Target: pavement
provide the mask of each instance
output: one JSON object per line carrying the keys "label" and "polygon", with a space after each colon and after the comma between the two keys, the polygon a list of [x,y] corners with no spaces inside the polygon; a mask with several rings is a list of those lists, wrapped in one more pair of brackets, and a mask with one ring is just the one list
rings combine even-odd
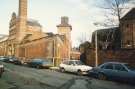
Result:
{"label": "pavement", "polygon": [[1,79],[0,80],[0,89],[135,89],[135,86],[125,84],[109,81],[105,81],[99,80],[85,76],[78,76],[74,74],[68,73],[61,73],[57,71],[45,69],[38,69],[30,68],[22,66],[19,66],[11,64],[3,63],[6,69],[6,70]]}

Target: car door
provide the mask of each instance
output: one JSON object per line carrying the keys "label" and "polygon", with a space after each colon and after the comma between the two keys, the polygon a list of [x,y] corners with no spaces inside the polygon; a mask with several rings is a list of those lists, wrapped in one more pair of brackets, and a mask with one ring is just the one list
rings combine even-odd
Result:
{"label": "car door", "polygon": [[127,80],[129,76],[128,71],[122,64],[115,64],[115,79],[120,80]]}
{"label": "car door", "polygon": [[64,61],[62,65],[62,67],[66,70],[64,71],[69,71],[69,61]]}
{"label": "car door", "polygon": [[101,71],[102,72],[110,79],[114,77],[114,65],[112,63],[108,63],[108,65],[107,63]]}
{"label": "car door", "polygon": [[69,61],[68,70],[70,72],[74,72],[74,65],[75,67],[74,61]]}

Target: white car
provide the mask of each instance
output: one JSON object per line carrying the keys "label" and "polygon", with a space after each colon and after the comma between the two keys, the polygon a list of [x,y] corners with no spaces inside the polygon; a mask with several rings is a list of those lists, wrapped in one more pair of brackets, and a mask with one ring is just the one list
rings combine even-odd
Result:
{"label": "white car", "polygon": [[77,73],[79,75],[83,75],[88,73],[88,71],[92,69],[92,67],[85,65],[79,60],[66,60],[62,62],[59,67],[60,67],[60,71],[63,72],[68,71],[66,72],[70,72]]}

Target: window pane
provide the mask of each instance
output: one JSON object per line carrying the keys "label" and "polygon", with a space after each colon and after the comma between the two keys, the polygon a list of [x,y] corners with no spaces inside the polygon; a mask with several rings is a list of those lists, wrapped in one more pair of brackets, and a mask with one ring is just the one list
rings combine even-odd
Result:
{"label": "window pane", "polygon": [[122,65],[118,64],[115,65],[115,70],[121,70],[122,69]]}
{"label": "window pane", "polygon": [[125,67],[120,64],[116,64],[115,66],[115,70],[124,71],[126,71],[126,69],[124,68]]}
{"label": "window pane", "polygon": [[105,69],[113,69],[113,65],[111,64],[107,64],[105,67]]}

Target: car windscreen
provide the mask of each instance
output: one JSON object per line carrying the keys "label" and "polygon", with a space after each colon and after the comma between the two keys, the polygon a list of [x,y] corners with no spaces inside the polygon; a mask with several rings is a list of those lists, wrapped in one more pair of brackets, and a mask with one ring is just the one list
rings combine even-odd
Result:
{"label": "car windscreen", "polygon": [[130,70],[135,70],[135,66],[127,64],[123,64]]}

